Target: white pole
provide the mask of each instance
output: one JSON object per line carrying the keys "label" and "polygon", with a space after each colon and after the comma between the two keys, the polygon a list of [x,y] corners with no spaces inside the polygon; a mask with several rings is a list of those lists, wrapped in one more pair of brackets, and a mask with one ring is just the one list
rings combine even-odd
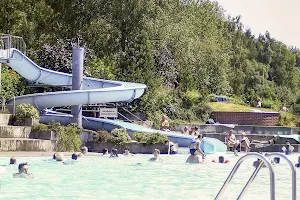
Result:
{"label": "white pole", "polygon": [[15,106],[15,95],[13,98],[13,103],[14,101],[13,105],[14,103],[13,108],[13,114],[15,114],[16,107]]}
{"label": "white pole", "polygon": [[168,153],[170,156],[170,141],[168,141]]}

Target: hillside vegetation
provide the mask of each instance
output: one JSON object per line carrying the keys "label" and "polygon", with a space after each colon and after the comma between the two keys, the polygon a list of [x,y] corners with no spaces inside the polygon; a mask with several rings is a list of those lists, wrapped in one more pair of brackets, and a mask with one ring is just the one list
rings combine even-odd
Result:
{"label": "hillside vegetation", "polygon": [[[77,46],[85,47],[86,51],[84,69],[86,75],[98,78],[145,83],[148,87],[146,92],[140,99],[133,101],[134,110],[143,112],[151,120],[157,123],[162,113],[168,114],[171,121],[204,121],[208,119],[211,109],[207,104],[209,95],[225,95],[233,98],[240,102],[249,102],[251,106],[255,106],[257,100],[261,99],[263,107],[278,110],[284,105],[294,114],[300,114],[300,95],[299,91],[300,75],[299,69],[300,63],[300,51],[294,47],[289,47],[273,38],[271,33],[267,32],[255,37],[249,29],[245,30],[241,21],[241,17],[226,17],[223,8],[216,3],[208,0],[153,0],[63,0],[11,0],[0,2],[0,30],[5,33],[22,36],[27,44],[27,55],[40,65],[50,69],[71,73],[71,59],[72,47]],[[20,95],[37,92],[61,90],[62,88],[46,88],[42,90],[28,87],[28,83],[5,65],[2,69],[3,74],[1,95],[7,98]],[[231,105],[230,110],[237,109]]]}

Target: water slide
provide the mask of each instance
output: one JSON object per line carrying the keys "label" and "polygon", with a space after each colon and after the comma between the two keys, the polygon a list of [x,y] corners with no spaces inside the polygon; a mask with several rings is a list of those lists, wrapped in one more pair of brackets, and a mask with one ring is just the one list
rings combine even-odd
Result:
{"label": "water slide", "polygon": [[[116,102],[129,102],[140,97],[144,92],[147,86],[143,84],[106,80],[84,77],[82,85],[82,90],[75,90],[32,94],[20,96],[7,101],[9,111],[13,112],[14,106],[24,103],[34,105],[37,109],[47,111],[41,116],[40,121],[43,123],[48,123],[53,120],[59,122],[64,125],[70,123],[73,116],[68,114],[60,113],[47,110],[47,108],[52,107],[70,106],[74,105],[103,103]],[[55,86],[62,86],[71,88],[72,82],[72,75],[43,68],[37,65],[17,49],[10,49],[6,50],[0,50],[0,62],[6,61],[10,67],[30,82],[36,84],[43,84]],[[151,129],[131,123],[127,123],[122,121],[88,117],[83,117],[83,128],[94,130],[103,129],[109,131],[113,130],[115,128],[126,128],[130,136],[132,136],[134,132],[144,132],[146,133],[159,132],[167,136],[172,141],[183,147],[187,147],[194,138],[194,136],[184,135],[177,132],[168,132]],[[209,143],[202,147],[209,146],[209,151],[206,151],[212,153],[220,150],[225,145],[218,140],[210,140],[204,139],[203,143]],[[4,55],[9,55],[9,58],[3,59]]]}

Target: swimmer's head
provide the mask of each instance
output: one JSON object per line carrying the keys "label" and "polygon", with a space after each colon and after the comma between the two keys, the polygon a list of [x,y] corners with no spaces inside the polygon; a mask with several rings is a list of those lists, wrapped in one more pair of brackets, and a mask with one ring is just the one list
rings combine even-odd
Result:
{"label": "swimmer's head", "polygon": [[56,153],[54,153],[53,156],[52,160],[53,158],[55,161],[56,157]]}
{"label": "swimmer's head", "polygon": [[274,157],[274,159],[273,159],[275,164],[279,164],[280,162],[280,157]]}
{"label": "swimmer's head", "polygon": [[71,157],[73,160],[77,160],[78,157],[77,154],[73,153]]}
{"label": "swimmer's head", "polygon": [[28,169],[28,167],[27,163],[20,163],[18,167],[19,173],[27,173]]}
{"label": "swimmer's head", "polygon": [[56,153],[55,158],[56,161],[63,161],[64,159],[64,155],[61,153]]}
{"label": "swimmer's head", "polygon": [[12,165],[17,163],[16,158],[15,157],[11,157],[10,160],[10,164]]}
{"label": "swimmer's head", "polygon": [[197,131],[198,131],[198,127],[194,127],[194,130]]}
{"label": "swimmer's head", "polygon": [[119,157],[118,156],[118,150],[116,149],[112,149],[111,154],[113,156]]}
{"label": "swimmer's head", "polygon": [[224,163],[224,159],[225,160],[223,156],[219,156],[219,163]]}

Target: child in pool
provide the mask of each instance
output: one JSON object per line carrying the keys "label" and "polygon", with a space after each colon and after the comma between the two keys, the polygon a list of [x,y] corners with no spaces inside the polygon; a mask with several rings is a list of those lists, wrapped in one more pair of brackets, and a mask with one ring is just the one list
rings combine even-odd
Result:
{"label": "child in pool", "polygon": [[[218,161],[218,163],[226,164],[229,163],[229,160],[225,160],[225,158],[223,156],[219,156]],[[216,163],[216,162],[214,159],[212,162]]]}

